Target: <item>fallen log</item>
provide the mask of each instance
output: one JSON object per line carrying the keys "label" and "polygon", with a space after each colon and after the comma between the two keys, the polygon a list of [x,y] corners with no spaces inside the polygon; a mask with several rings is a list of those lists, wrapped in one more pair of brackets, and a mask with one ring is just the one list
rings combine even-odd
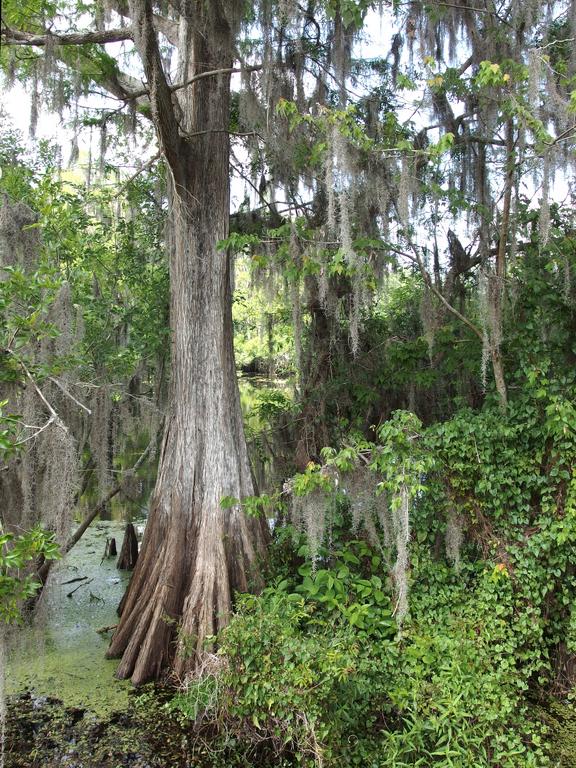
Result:
{"label": "fallen log", "polygon": [[72,595],[82,587],[86,586],[91,583],[94,579],[90,579],[85,583],[79,584],[79,585],[65,595],[69,598],[73,596]]}
{"label": "fallen log", "polygon": [[113,624],[115,625],[110,625],[101,627],[95,630],[99,634],[104,634],[117,628],[118,624]]}

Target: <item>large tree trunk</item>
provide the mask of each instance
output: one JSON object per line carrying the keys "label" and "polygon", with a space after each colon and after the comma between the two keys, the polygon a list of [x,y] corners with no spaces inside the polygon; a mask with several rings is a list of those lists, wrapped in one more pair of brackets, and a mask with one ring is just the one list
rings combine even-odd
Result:
{"label": "large tree trunk", "polygon": [[[139,684],[158,677],[164,667],[171,666],[179,676],[192,667],[204,647],[206,638],[221,629],[229,619],[234,593],[260,587],[259,566],[267,541],[266,521],[246,517],[240,508],[222,509],[220,501],[225,495],[240,499],[254,493],[242,421],[233,350],[230,267],[227,251],[217,249],[217,243],[227,236],[229,215],[229,125],[230,73],[222,73],[197,80],[181,101],[187,138],[180,138],[178,148],[171,144],[170,126],[161,125],[165,117],[160,108],[153,114],[173,179],[173,238],[171,260],[172,403],[161,452],[159,472],[141,552],[129,587],[121,605],[121,618],[107,655],[122,658],[116,675]],[[191,78],[201,72],[231,68],[232,32],[221,2],[199,2],[195,5],[191,41]],[[150,64],[151,20],[136,1],[131,4],[139,34],[136,38],[153,98],[159,81],[159,60]]]}

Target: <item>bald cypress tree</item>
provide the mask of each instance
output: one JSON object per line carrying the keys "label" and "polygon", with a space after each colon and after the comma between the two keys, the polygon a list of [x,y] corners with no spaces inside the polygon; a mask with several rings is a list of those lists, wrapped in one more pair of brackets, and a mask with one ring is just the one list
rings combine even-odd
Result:
{"label": "bald cypress tree", "polygon": [[[219,501],[226,496],[241,499],[253,493],[233,355],[230,258],[217,244],[228,235],[230,83],[241,4],[227,1],[174,3],[165,17],[160,15],[149,0],[114,5],[118,28],[53,34],[45,13],[25,19],[13,8],[3,17],[5,40],[15,45],[33,46],[63,63],[75,63],[83,72],[91,61],[90,80],[152,120],[170,180],[170,265],[171,287],[170,310],[172,374],[170,410],[165,429],[156,488],[151,501],[148,525],[138,563],[120,609],[122,615],[107,655],[121,658],[117,676],[131,679],[137,684],[157,677],[167,665],[181,672],[194,663],[194,654],[203,650],[205,638],[216,633],[227,622],[234,593],[260,586],[259,565],[264,556],[268,529],[264,520],[245,517],[239,506],[223,509]],[[133,75],[123,74],[100,46],[115,41],[133,41],[143,72],[144,86]],[[160,30],[166,39],[180,48],[179,89],[170,85],[159,41]],[[177,653],[176,625],[180,636],[192,637],[193,655]]]}

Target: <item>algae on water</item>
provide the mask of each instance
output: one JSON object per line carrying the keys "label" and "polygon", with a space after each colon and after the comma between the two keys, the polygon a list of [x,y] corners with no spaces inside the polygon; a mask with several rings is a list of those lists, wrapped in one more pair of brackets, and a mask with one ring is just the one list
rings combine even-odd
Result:
{"label": "algae on water", "polygon": [[124,709],[130,684],[114,679],[116,662],[104,659],[110,634],[98,634],[97,629],[116,624],[117,618],[116,609],[131,575],[116,569],[116,558],[103,558],[107,538],[123,536],[124,523],[117,521],[101,521],[87,531],[78,544],[59,562],[54,565],[37,610],[32,626],[18,630],[11,645],[7,667],[6,690],[9,695],[28,689],[36,696],[56,696],[67,706],[89,710],[100,717],[116,709]]}

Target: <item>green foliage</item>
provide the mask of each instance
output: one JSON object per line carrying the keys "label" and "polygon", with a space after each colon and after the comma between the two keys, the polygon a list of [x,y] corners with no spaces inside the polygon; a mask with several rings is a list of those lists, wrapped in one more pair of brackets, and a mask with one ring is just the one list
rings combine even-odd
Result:
{"label": "green foliage", "polygon": [[326,4],[326,9],[328,14],[332,19],[337,13],[341,15],[343,24],[347,27],[361,28],[367,11],[375,6],[375,2],[368,0],[329,0]]}
{"label": "green foliage", "polygon": [[[365,541],[351,541],[330,553],[329,560],[330,568],[313,569],[309,563],[304,564],[297,570],[302,579],[288,599],[294,600],[301,593],[312,606],[317,603],[322,615],[338,623],[356,628],[358,637],[373,642],[385,641],[395,634],[396,628],[392,615],[392,607],[381,577],[377,575],[382,558],[369,548]],[[288,588],[289,580],[283,580],[276,588],[277,593]],[[301,554],[307,551],[301,548]]]}
{"label": "green foliage", "polygon": [[485,60],[480,62],[479,69],[476,79],[477,84],[482,87],[491,86],[499,86],[504,85],[510,80],[510,76],[504,73],[500,64]]}
{"label": "green foliage", "polygon": [[[414,585],[411,593],[413,622],[405,629],[407,638],[399,655],[397,686],[390,695],[403,715],[405,727],[403,733],[391,736],[402,759],[399,765],[417,764],[447,766],[543,766],[548,764],[541,746],[543,729],[531,718],[527,704],[521,699],[525,683],[515,664],[517,650],[513,633],[514,612],[507,598],[512,590],[509,578],[495,578],[491,569],[480,564],[470,567],[456,579],[453,572],[440,563],[433,561],[425,548],[416,546],[412,556]],[[429,752],[425,758],[421,751],[422,745]]]}
{"label": "green foliage", "polygon": [[237,507],[241,507],[244,513],[250,517],[257,517],[261,516],[268,517],[272,517],[274,511],[278,508],[279,498],[278,494],[271,495],[263,493],[257,496],[252,496],[246,497],[241,500],[230,496],[225,496],[221,498],[220,505],[222,509],[229,509]]}
{"label": "green foliage", "polygon": [[40,264],[34,272],[26,272],[21,267],[2,267],[3,278],[0,284],[0,345],[5,352],[0,364],[0,380],[8,381],[22,379],[23,373],[17,362],[17,357],[11,357],[9,353],[19,353],[26,350],[31,343],[37,343],[44,339],[58,337],[58,331],[52,324],[46,321],[46,313],[62,284],[62,280],[57,271],[44,264]]}
{"label": "green foliage", "polygon": [[8,400],[0,401],[0,458],[7,460],[14,456],[17,450],[17,446],[15,445],[20,419],[16,417],[4,412],[4,410],[8,403]]}
{"label": "green foliage", "polygon": [[[142,216],[118,218],[115,210],[119,203],[115,191],[103,188],[86,189],[79,185],[64,184],[46,177],[38,189],[37,200],[46,258],[60,267],[71,283],[75,301],[82,307],[85,330],[86,362],[96,369],[109,368],[117,376],[130,374],[140,359],[156,355],[164,348],[167,334],[168,274],[160,240],[164,216],[151,202],[142,202],[149,192],[149,183],[128,191],[122,202],[126,215],[134,205],[142,205]],[[118,343],[121,337],[128,337],[128,343]]]}
{"label": "green foliage", "polygon": [[[274,753],[304,765],[345,766],[406,766],[540,768],[549,765],[548,733],[528,700],[532,686],[554,683],[554,657],[562,643],[574,648],[574,580],[576,423],[574,382],[550,380],[543,369],[528,369],[523,390],[504,415],[496,405],[479,412],[462,409],[449,420],[424,428],[414,414],[400,411],[378,428],[378,443],[354,437],[341,449],[323,451],[324,466],[312,463],[292,481],[294,495],[334,491],[334,469],[344,477],[361,461],[377,471],[385,491],[394,494],[402,484],[412,489],[412,541],[410,547],[410,611],[399,632],[393,614],[391,566],[384,552],[350,536],[344,506],[330,529],[331,541],[317,549],[314,565],[304,561],[310,549],[299,537],[292,557],[285,550],[294,533],[288,529],[277,530],[279,580],[259,596],[240,597],[235,618],[219,639],[222,670],[208,681],[193,683],[171,705],[217,735],[215,747],[231,734],[249,750],[265,742]],[[440,546],[454,509],[466,534],[458,570],[447,565]]]}
{"label": "green foliage", "polygon": [[42,29],[42,24],[45,14],[48,15],[55,13],[57,8],[57,2],[47,2],[47,0],[32,0],[24,5],[21,3],[8,0],[3,5],[3,17],[6,24],[10,26],[18,27],[23,24]]}
{"label": "green foliage", "polygon": [[[158,428],[160,411],[155,400],[160,393],[168,356],[168,270],[163,245],[165,213],[162,207],[163,182],[154,169],[123,185],[106,178],[87,186],[77,168],[57,174],[49,148],[35,147],[25,151],[19,134],[3,125],[0,135],[0,158],[2,165],[0,188],[11,196],[9,210],[17,220],[6,223],[8,266],[3,266],[0,293],[0,386],[7,384],[6,395],[14,398],[9,409],[14,412],[28,407],[13,383],[37,386],[74,438],[79,460],[87,466],[85,496],[81,501],[90,503],[106,477],[132,463]],[[23,461],[35,456],[36,441],[51,414],[46,413],[46,421],[26,420],[29,425],[5,438],[23,446]],[[143,485],[133,487],[137,496],[144,497],[153,481],[148,465],[138,473]],[[131,417],[134,425],[129,436],[117,428],[123,418],[126,433]],[[96,460],[108,465],[94,472],[92,466]],[[67,377],[73,384],[61,385]]]}
{"label": "green foliage", "polygon": [[38,221],[25,229],[41,233],[37,262],[32,272],[17,268],[4,268],[6,278],[0,286],[0,313],[3,322],[1,347],[23,348],[34,338],[56,333],[45,321],[45,314],[63,281],[69,281],[75,306],[81,307],[85,332],[82,349],[78,349],[76,363],[94,371],[101,377],[107,368],[115,377],[131,375],[140,360],[161,355],[166,347],[168,304],[168,271],[162,243],[165,214],[153,193],[157,181],[153,173],[120,189],[104,184],[87,188],[70,173],[67,180],[58,180],[53,170],[53,150],[44,144],[32,156],[23,150],[21,137],[8,126],[0,134],[0,160],[3,172],[0,185],[13,199],[25,201],[38,215]]}
{"label": "green foliage", "polygon": [[508,612],[498,608],[501,592],[489,573],[470,568],[466,584],[455,582],[452,571],[431,562],[422,550],[416,560],[420,585],[415,596],[421,618],[405,627],[401,636],[397,634],[389,599],[381,588],[381,559],[362,541],[344,545],[329,566],[312,573],[307,565],[301,567],[297,577],[282,580],[259,596],[244,596],[239,600],[237,616],[220,638],[221,671],[190,685],[174,699],[170,707],[196,723],[199,735],[210,727],[214,755],[231,736],[255,755],[263,742],[278,759],[283,756],[298,765],[406,767],[416,765],[468,768],[472,766],[541,767],[548,764],[539,746],[541,735],[519,700],[521,693],[513,660]]}
{"label": "green foliage", "polygon": [[31,204],[34,196],[33,186],[44,172],[47,166],[54,166],[56,148],[45,141],[39,142],[36,152],[25,151],[22,136],[13,126],[6,112],[0,109],[0,118],[3,124],[0,133],[0,190],[16,200],[22,200]]}
{"label": "green foliage", "polygon": [[396,411],[391,418],[377,429],[380,445],[376,447],[372,454],[371,468],[383,475],[382,487],[390,492],[394,503],[402,488],[407,488],[411,501],[426,490],[422,481],[431,469],[433,462],[433,457],[421,447],[422,425],[416,414],[405,411]]}
{"label": "green foliage", "polygon": [[[300,764],[314,764],[325,760],[352,726],[356,712],[370,715],[366,705],[368,695],[381,670],[370,666],[361,654],[368,636],[383,642],[394,632],[389,603],[378,590],[379,580],[363,579],[359,568],[353,573],[350,558],[360,563],[352,547],[340,553],[342,559],[331,568],[317,571],[311,579],[309,566],[303,566],[298,580],[291,585],[285,580],[266,590],[261,597],[243,596],[239,604],[240,616],[223,632],[219,654],[226,660],[225,670],[218,678],[191,685],[188,692],[177,697],[171,705],[186,715],[216,721],[246,743],[268,742],[277,756],[294,754]],[[381,661],[387,665],[383,643]],[[350,706],[342,706],[342,701],[348,701]]]}
{"label": "green foliage", "polygon": [[41,584],[33,575],[26,573],[26,566],[31,564],[41,557],[46,560],[54,560],[60,557],[58,546],[55,541],[54,535],[38,527],[18,536],[8,533],[4,533],[0,526],[0,623],[6,624],[17,623],[22,620],[21,607],[23,601],[34,596]]}
{"label": "green foliage", "polygon": [[[272,373],[281,376],[291,375],[293,371],[294,341],[291,323],[291,311],[285,296],[272,279],[259,279],[259,272],[265,278],[269,261],[256,247],[249,255],[243,250],[246,246],[246,236],[231,236],[230,246],[236,253],[235,289],[233,311],[236,362],[238,366],[265,375]],[[258,418],[264,415],[265,390],[252,391],[260,404],[254,410],[252,398],[250,404],[250,412]],[[241,394],[248,395],[244,389]]]}

